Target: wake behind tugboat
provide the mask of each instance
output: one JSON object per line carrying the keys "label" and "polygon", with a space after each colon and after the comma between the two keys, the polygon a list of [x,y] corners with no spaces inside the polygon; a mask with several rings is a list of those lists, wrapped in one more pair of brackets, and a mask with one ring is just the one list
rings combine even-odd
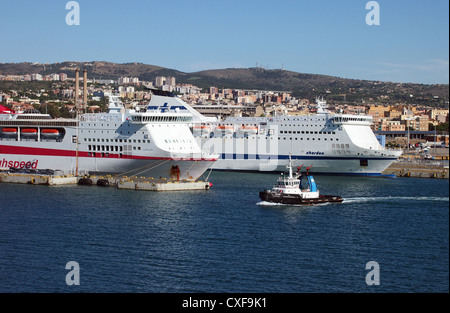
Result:
{"label": "wake behind tugboat", "polygon": [[274,186],[272,190],[264,190],[259,193],[259,197],[263,202],[285,204],[294,204],[309,205],[333,202],[342,202],[343,200],[342,196],[332,195],[320,195],[318,188],[312,175],[309,175],[309,170],[311,166],[307,168],[306,176],[299,172],[302,166],[298,167],[295,177],[293,175],[291,158],[289,158],[289,163],[287,167],[289,171],[289,176],[284,175],[282,174],[279,178],[276,186]]}

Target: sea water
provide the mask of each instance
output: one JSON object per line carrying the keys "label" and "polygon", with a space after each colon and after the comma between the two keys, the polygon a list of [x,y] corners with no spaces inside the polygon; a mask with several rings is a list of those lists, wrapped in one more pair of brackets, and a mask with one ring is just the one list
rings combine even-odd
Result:
{"label": "sea water", "polygon": [[[343,196],[344,202],[313,206],[277,205],[261,202],[258,192],[270,188],[277,180],[278,174],[213,172],[209,178],[213,185],[210,190],[194,191],[160,192],[121,190],[111,187],[85,186],[44,186],[0,184],[0,292],[93,292],[208,293],[237,292],[278,293],[333,292],[449,292],[449,180],[434,179],[317,176],[316,181],[322,194],[333,194]],[[75,275],[79,284],[68,284]],[[78,264],[77,271],[72,267],[67,264]]]}

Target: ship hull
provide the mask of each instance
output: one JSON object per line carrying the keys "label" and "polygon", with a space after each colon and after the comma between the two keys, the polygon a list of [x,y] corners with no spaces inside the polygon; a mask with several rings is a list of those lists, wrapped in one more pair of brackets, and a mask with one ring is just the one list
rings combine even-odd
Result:
{"label": "ship hull", "polygon": [[[386,159],[384,158],[334,158],[332,157],[314,158],[298,156],[293,155],[292,158],[296,166],[302,165],[307,166],[313,165],[310,171],[311,173],[328,174],[351,175],[372,176],[381,175],[384,170],[390,166],[390,164],[396,160],[395,158]],[[212,169],[217,170],[243,171],[266,172],[278,172],[283,171],[288,163],[287,156],[283,158],[282,156],[274,157],[265,157],[249,159],[247,158],[226,158],[225,156],[212,165]]]}
{"label": "ship hull", "polygon": [[309,205],[328,203],[339,203],[343,201],[342,197],[334,195],[321,195],[317,198],[313,198],[303,199],[300,195],[294,194],[281,194],[277,193],[267,190],[259,192],[259,196],[262,201],[273,203],[286,204]]}
{"label": "ship hull", "polygon": [[[215,159],[187,158],[180,159],[165,157],[122,157],[110,155],[107,157],[86,157],[82,156],[76,157],[76,151],[66,151],[70,156],[57,155],[21,154],[8,153],[9,150],[0,144],[0,169],[18,168],[33,169],[46,169],[59,170],[66,173],[86,173],[111,174],[129,176],[136,176],[138,175],[147,177],[171,179],[195,181],[214,163]],[[82,155],[86,154],[79,152]]]}

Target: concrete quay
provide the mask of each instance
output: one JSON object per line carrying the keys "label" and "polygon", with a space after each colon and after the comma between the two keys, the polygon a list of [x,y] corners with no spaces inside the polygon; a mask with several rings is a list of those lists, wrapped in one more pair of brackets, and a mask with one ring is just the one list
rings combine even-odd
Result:
{"label": "concrete quay", "polygon": [[118,189],[140,190],[155,191],[171,191],[194,190],[208,190],[212,185],[212,183],[200,181],[168,181],[164,179],[155,179],[151,177],[139,177],[135,176],[129,177],[120,177],[108,175],[104,176],[98,176],[95,175],[79,179],[78,184],[116,187]]}
{"label": "concrete quay", "polygon": [[433,160],[429,161],[409,160],[392,163],[390,167],[386,169],[383,173],[385,175],[394,175],[398,177],[405,177],[428,178],[445,179],[449,179],[449,170],[448,161],[437,161]]}
{"label": "concrete quay", "polygon": [[77,184],[77,177],[72,175],[55,176],[53,175],[32,174],[28,174],[8,173],[2,172],[0,175],[0,183],[15,183],[22,184],[43,185],[47,185],[49,186],[58,185]]}
{"label": "concrete quay", "polygon": [[31,173],[13,173],[3,170],[0,174],[0,183],[14,183],[21,184],[44,185],[52,186],[57,185],[88,185],[107,186],[114,187],[118,189],[144,190],[151,191],[170,191],[193,190],[207,190],[213,185],[209,182],[197,181],[168,181],[164,179],[158,179],[143,177],[139,177],[114,176],[108,175],[104,176],[88,175],[83,176],[67,175],[59,175]]}

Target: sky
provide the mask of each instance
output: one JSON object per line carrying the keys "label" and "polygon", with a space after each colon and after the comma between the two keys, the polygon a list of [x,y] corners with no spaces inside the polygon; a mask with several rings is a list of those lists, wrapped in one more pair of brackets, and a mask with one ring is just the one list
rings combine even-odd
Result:
{"label": "sky", "polygon": [[170,68],[185,72],[193,72],[211,69],[261,67],[269,69],[283,69],[295,72],[330,75],[345,78],[428,84],[449,83],[449,0],[378,0],[379,12],[379,25],[367,25],[366,18],[374,21],[374,6],[366,7],[368,0],[169,0],[78,0],[79,10],[79,25],[67,25],[66,20],[67,15],[73,18],[73,7],[66,8],[67,0],[0,0],[0,63],[21,62],[53,63],[67,61],[105,61],[121,63],[138,62]]}

